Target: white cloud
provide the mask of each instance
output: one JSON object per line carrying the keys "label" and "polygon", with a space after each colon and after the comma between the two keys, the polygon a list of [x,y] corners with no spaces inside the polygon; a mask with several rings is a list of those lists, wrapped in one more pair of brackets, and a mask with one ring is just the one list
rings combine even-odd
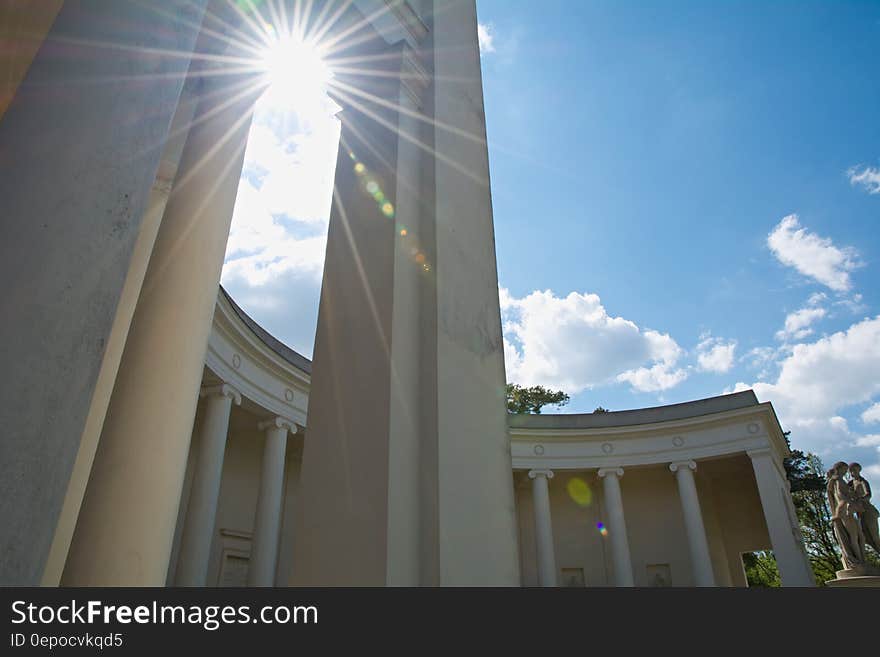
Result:
{"label": "white cloud", "polygon": [[617,376],[617,380],[621,382],[628,382],[636,390],[642,392],[660,392],[676,386],[687,378],[687,371],[665,362],[661,362],[649,368],[643,367],[625,372]]}
{"label": "white cloud", "polygon": [[[852,434],[840,412],[847,408],[870,401],[880,392],[880,328],[880,316],[853,324],[847,329],[810,343],[796,344],[781,362],[778,377],[774,383],[760,381],[751,386],[762,400],[772,401],[784,426],[793,430],[793,437],[802,448],[814,450],[820,453],[855,445],[858,438]],[[740,383],[733,389],[738,390],[750,387]]]}
{"label": "white cloud", "polygon": [[[339,132],[339,121],[329,116],[306,124],[291,126],[271,113],[266,117],[257,116],[249,137],[245,158],[244,175],[259,190],[263,207],[273,215],[279,215],[321,228],[326,228],[326,222],[329,215]],[[238,212],[238,220],[246,220],[246,216]]]}
{"label": "white cloud", "polygon": [[870,167],[865,166],[860,171],[858,167],[853,167],[848,170],[847,173],[851,185],[861,185],[870,194],[880,194],[880,168]]}
{"label": "white cloud", "polygon": [[842,306],[854,315],[858,315],[864,313],[869,307],[864,303],[862,294],[857,293],[850,296],[838,299],[832,303],[836,306]]}
{"label": "white cloud", "polygon": [[880,402],[876,402],[861,414],[861,421],[866,424],[873,423],[880,423]]}
{"label": "white cloud", "polygon": [[806,307],[798,310],[787,315],[785,321],[784,328],[776,333],[776,338],[781,341],[793,339],[798,340],[802,339],[813,333],[812,324],[826,315],[826,309],[819,307]]}
{"label": "white cloud", "polygon": [[811,278],[837,292],[847,292],[851,287],[850,272],[860,266],[856,251],[850,247],[836,247],[830,238],[821,237],[801,227],[796,215],[785,216],[768,236],[767,245],[782,264],[793,267],[802,274]]}
{"label": "white cloud", "polygon": [[575,394],[586,389],[615,382],[627,382],[638,391],[656,391],[668,389],[684,380],[688,374],[675,366],[683,351],[669,335],[638,327],[633,321],[608,315],[597,295],[571,292],[567,297],[556,297],[552,291],[535,291],[522,298],[514,298],[504,289],[500,289],[500,295],[505,337],[505,356],[508,380],[525,385],[541,384]]}
{"label": "white cloud", "polygon": [[478,23],[478,38],[480,53],[483,54],[491,53],[495,52],[494,40],[495,34],[494,25],[490,23],[486,24]]}
{"label": "white cloud", "polygon": [[758,370],[757,374],[758,378],[764,378],[768,377],[772,368],[776,365],[776,361],[779,355],[779,350],[772,347],[755,347],[748,351],[745,355],[741,357],[741,361],[745,361],[750,368]]}
{"label": "white cloud", "polygon": [[722,373],[729,371],[732,367],[735,359],[736,341],[731,340],[727,341],[721,338],[714,338],[708,335],[703,335],[697,347],[697,356],[698,366],[701,371],[709,372]]}

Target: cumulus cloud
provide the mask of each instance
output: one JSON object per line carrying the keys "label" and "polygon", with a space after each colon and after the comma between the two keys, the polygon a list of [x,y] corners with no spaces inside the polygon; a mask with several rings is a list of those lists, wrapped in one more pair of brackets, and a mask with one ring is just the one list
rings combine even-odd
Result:
{"label": "cumulus cloud", "polygon": [[803,275],[811,278],[837,292],[847,292],[851,287],[850,272],[860,266],[857,253],[852,247],[836,247],[830,238],[821,237],[801,226],[797,216],[792,214],[784,217],[768,236],[767,241],[768,246],[781,263],[794,268]]}
{"label": "cumulus cloud", "polygon": [[642,392],[660,392],[676,386],[687,378],[687,371],[665,362],[661,362],[649,368],[644,367],[624,372],[617,377],[617,381],[629,383],[635,390]]}
{"label": "cumulus cloud", "polygon": [[478,23],[478,38],[480,53],[483,54],[491,53],[495,52],[494,40],[495,36],[494,26],[490,23],[486,24]]}
{"label": "cumulus cloud", "polygon": [[675,366],[684,352],[669,335],[640,327],[630,320],[609,315],[597,295],[573,292],[565,297],[558,297],[551,291],[535,291],[522,298],[515,298],[502,288],[500,294],[505,337],[504,349],[508,379],[524,385],[545,385],[574,394],[595,386],[625,381],[638,391],[661,391],[678,384],[687,377],[686,371]]}
{"label": "cumulus cloud", "polygon": [[861,419],[864,424],[876,423],[880,423],[880,401],[872,405],[861,414]]}
{"label": "cumulus cloud", "polygon": [[865,166],[861,168],[857,167],[850,168],[847,173],[851,186],[860,185],[870,194],[880,194],[880,168],[870,167]]}
{"label": "cumulus cloud", "polygon": [[723,373],[729,371],[733,366],[735,358],[736,341],[713,337],[709,335],[703,335],[700,342],[697,346],[697,355],[698,367],[701,371],[708,372]]}
{"label": "cumulus cloud", "polygon": [[776,333],[776,338],[781,341],[800,340],[813,333],[812,324],[826,316],[827,312],[820,304],[828,298],[824,293],[815,293],[809,299],[806,306],[787,315],[784,324],[784,328]]}
{"label": "cumulus cloud", "polygon": [[772,401],[784,426],[792,429],[798,445],[821,454],[857,444],[858,437],[851,432],[840,412],[850,407],[870,401],[880,393],[880,379],[876,374],[880,369],[880,315],[851,325],[847,330],[838,332],[810,343],[796,344],[781,362],[778,376],[775,382],[759,381],[750,386],[740,383],[735,386],[734,391],[752,387],[760,399]]}
{"label": "cumulus cloud", "polygon": [[802,308],[786,316],[784,328],[776,333],[776,339],[783,341],[790,339],[801,339],[806,337],[814,332],[810,325],[825,316],[826,312],[824,308]]}
{"label": "cumulus cloud", "polygon": [[326,227],[316,235],[299,236],[274,215],[267,210],[260,191],[243,178],[239,186],[236,214],[244,217],[239,221],[233,223],[227,247],[227,257],[223,271],[223,280],[242,276],[251,286],[261,286],[290,270],[302,271],[320,281],[326,244]]}

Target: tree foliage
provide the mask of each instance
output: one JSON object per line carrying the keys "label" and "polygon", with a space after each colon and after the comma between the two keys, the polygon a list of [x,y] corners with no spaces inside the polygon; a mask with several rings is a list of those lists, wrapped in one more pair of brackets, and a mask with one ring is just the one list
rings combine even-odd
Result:
{"label": "tree foliage", "polygon": [[568,394],[561,391],[554,391],[539,385],[527,388],[516,384],[508,383],[506,388],[507,408],[510,413],[525,413],[540,414],[543,407],[549,405],[560,407],[568,403],[570,398]]}
{"label": "tree foliage", "polygon": [[781,587],[781,579],[776,560],[772,553],[768,551],[758,551],[756,552],[744,553],[742,556],[745,569],[746,577],[749,587]]}

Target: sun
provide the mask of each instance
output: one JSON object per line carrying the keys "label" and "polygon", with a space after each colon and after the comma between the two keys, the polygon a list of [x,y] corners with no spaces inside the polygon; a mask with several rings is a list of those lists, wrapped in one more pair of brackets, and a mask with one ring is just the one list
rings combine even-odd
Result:
{"label": "sun", "polygon": [[279,34],[272,32],[260,62],[260,68],[264,75],[267,87],[264,99],[268,104],[280,108],[294,110],[302,110],[325,104],[328,86],[333,78],[332,70],[326,62],[321,46],[317,43],[303,39],[292,33],[283,33]]}

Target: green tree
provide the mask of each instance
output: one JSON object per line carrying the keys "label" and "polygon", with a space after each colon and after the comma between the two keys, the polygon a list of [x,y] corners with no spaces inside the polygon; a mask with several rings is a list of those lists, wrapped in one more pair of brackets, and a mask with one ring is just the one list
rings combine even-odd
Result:
{"label": "green tree", "polygon": [[749,587],[781,587],[781,580],[776,560],[772,553],[768,551],[758,551],[756,552],[744,553],[742,557],[746,575],[747,582]]}
{"label": "green tree", "polygon": [[543,407],[547,405],[551,405],[559,407],[563,406],[569,402],[569,395],[561,391],[554,391],[541,386],[525,387],[515,384],[508,383],[506,388],[507,408],[510,413],[522,414],[527,413],[540,414]]}

